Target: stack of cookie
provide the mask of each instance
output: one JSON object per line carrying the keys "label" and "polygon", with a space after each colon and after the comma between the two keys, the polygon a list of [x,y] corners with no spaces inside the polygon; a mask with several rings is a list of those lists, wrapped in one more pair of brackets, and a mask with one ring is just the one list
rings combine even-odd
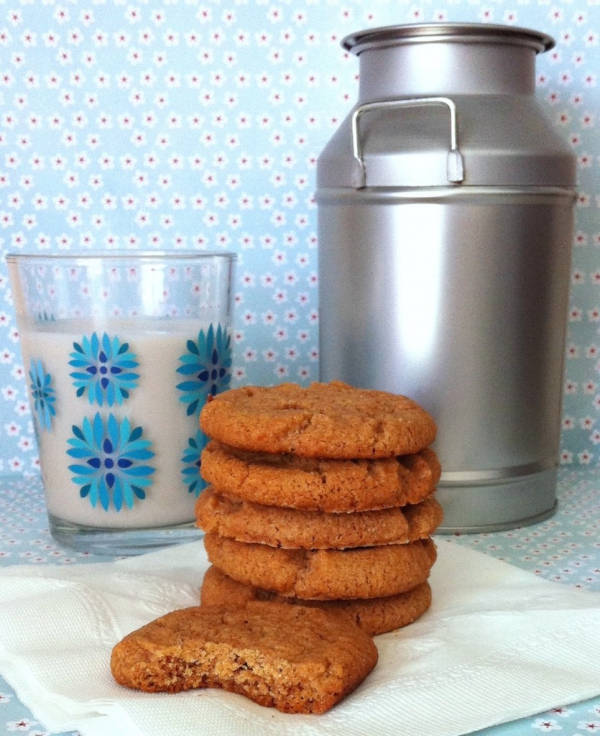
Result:
{"label": "stack of cookie", "polygon": [[223,604],[244,606],[249,601],[272,600],[343,611],[371,636],[398,628],[416,620],[431,604],[431,591],[427,580],[437,553],[430,537],[442,520],[442,509],[432,495],[441,472],[435,453],[429,447],[435,438],[436,427],[432,418],[411,399],[379,391],[357,389],[336,381],[303,388],[293,383],[270,388],[246,387],[225,392],[204,406],[200,426],[211,439],[202,456],[201,473],[210,485],[199,498],[196,509],[199,526],[205,530],[205,546],[212,565],[205,576],[201,594],[202,605]]}

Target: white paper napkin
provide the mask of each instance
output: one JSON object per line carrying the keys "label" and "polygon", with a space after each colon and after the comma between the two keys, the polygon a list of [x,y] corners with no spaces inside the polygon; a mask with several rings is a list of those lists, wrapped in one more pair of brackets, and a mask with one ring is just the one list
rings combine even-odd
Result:
{"label": "white paper napkin", "polygon": [[376,637],[381,660],[373,672],[355,692],[328,713],[320,716],[287,715],[259,706],[242,697],[216,690],[201,690],[173,695],[150,695],[122,689],[113,682],[109,668],[110,648],[129,631],[175,608],[197,604],[199,584],[208,565],[202,544],[198,542],[112,563],[67,567],[11,567],[0,570],[0,671],[40,722],[51,731],[79,730],[85,736],[181,736],[189,732],[203,736],[338,736],[416,736],[455,736],[600,694],[600,594],[584,592],[549,582],[490,557],[437,538],[439,555],[431,576],[434,605],[419,621],[400,631]]}

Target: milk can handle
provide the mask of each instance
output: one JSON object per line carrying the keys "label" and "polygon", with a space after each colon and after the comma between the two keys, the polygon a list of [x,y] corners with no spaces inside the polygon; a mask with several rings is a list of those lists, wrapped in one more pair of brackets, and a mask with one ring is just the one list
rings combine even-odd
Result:
{"label": "milk can handle", "polygon": [[457,130],[456,107],[451,99],[443,97],[427,97],[397,100],[388,100],[368,103],[358,106],[354,111],[351,119],[353,156],[355,161],[353,174],[354,184],[357,189],[364,188],[366,184],[366,174],[359,132],[359,120],[362,114],[374,110],[416,107],[432,105],[440,105],[448,107],[450,114],[450,149],[447,155],[447,180],[452,183],[461,183],[464,178],[464,168],[462,156],[458,148],[457,137]]}

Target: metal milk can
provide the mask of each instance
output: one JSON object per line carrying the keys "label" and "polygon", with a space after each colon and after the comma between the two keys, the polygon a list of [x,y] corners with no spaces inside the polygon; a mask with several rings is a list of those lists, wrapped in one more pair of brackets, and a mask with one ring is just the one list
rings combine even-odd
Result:
{"label": "metal milk can", "polygon": [[545,519],[555,508],[564,346],[571,254],[576,159],[545,118],[535,98],[535,57],[555,45],[551,37],[533,30],[493,25],[437,23],[388,27],[361,31],[345,38],[342,45],[360,58],[360,96],[357,104],[324,149],[318,161],[317,184],[320,291],[320,339],[321,381],[339,379],[354,385],[409,395],[431,412],[438,424],[437,452],[444,469],[437,493],[446,513],[441,531],[477,531],[505,529]]}

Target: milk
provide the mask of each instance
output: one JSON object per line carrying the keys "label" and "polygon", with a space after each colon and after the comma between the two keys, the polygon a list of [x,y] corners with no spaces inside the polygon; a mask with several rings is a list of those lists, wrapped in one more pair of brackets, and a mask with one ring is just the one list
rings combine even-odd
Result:
{"label": "milk", "polygon": [[[190,319],[112,319],[102,323],[75,319],[38,322],[30,329],[21,329],[21,339],[26,372],[41,366],[45,375],[40,384],[46,393],[45,413],[34,409],[35,395],[32,399],[48,513],[51,517],[80,526],[111,529],[135,529],[171,526],[193,521],[195,501],[201,486],[196,465],[202,444],[198,432],[198,414],[205,400],[205,393],[189,415],[190,394],[180,387],[187,381],[198,380],[193,373],[195,357],[189,350],[188,341],[198,342],[200,329],[207,336],[208,327]],[[82,347],[87,336],[89,350],[94,332],[101,350],[103,335],[118,348],[128,345],[121,355],[134,357],[121,361],[125,367],[116,376],[130,375],[138,378],[122,381],[123,391],[117,390],[111,397],[99,387],[90,405],[90,387],[78,386],[75,374],[93,376],[93,365],[86,369],[69,364],[80,356],[74,345]],[[107,435],[109,424],[122,440],[133,438],[128,446],[137,448],[138,458],[118,457]],[[205,386],[214,392],[220,379],[220,389],[226,388],[228,368],[226,361],[214,367]],[[104,427],[104,441],[92,442],[97,458],[82,448],[86,429],[89,440],[94,427]],[[87,472],[93,481],[104,474],[104,497],[85,489]],[[183,356],[187,356],[188,368],[181,372]],[[109,383],[111,377],[110,370],[102,366]],[[136,468],[140,475],[122,475]],[[197,486],[190,492],[189,487],[195,481]],[[113,488],[107,486],[112,478]]]}

